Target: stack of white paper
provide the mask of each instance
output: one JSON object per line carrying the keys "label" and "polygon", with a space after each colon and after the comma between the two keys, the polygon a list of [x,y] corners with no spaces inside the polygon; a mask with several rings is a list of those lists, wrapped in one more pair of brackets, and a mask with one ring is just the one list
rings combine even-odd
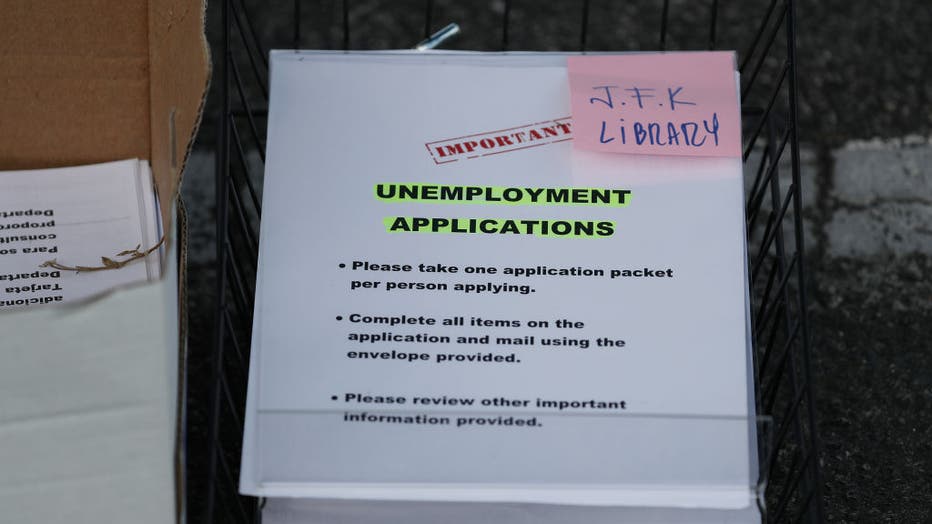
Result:
{"label": "stack of white paper", "polygon": [[[155,285],[142,285],[103,297],[109,290],[160,279],[162,271],[161,247],[169,248],[173,238],[161,242],[160,214],[147,161],[126,160],[95,165],[40,170],[0,172],[0,331],[3,335],[0,379],[0,504],[4,509],[2,521],[29,523],[173,522],[176,515],[176,450],[178,434],[179,360],[178,268],[173,257],[164,260],[165,279]],[[45,307],[70,302],[70,307]]]}
{"label": "stack of white paper", "polygon": [[468,503],[500,503],[502,519],[529,506],[569,521],[568,508],[702,508],[707,521],[754,521],[753,489],[756,479],[753,412],[749,407],[743,196],[740,159],[617,155],[573,150],[565,56],[553,55],[359,55],[277,52],[272,55],[272,85],[260,255],[241,484],[244,494],[347,500],[323,505],[272,501],[268,517],[300,523],[294,512],[311,507],[358,517],[355,500],[372,519],[428,504],[432,511],[469,514]]}
{"label": "stack of white paper", "polygon": [[161,274],[159,246],[161,235],[160,217],[150,169],[147,162],[134,159],[86,166],[36,170],[0,172],[0,312],[11,309],[80,300],[126,285],[158,279]]}

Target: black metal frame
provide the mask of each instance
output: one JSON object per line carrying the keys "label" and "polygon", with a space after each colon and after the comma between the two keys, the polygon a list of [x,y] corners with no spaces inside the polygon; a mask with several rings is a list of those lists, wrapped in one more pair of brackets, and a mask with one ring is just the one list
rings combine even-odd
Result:
{"label": "black metal frame", "polygon": [[[742,110],[746,137],[743,158],[747,175],[747,219],[757,413],[773,417],[772,442],[762,444],[761,471],[766,471],[766,522],[822,522],[823,515],[807,314],[807,274],[804,253],[797,104],[796,9],[794,0],[770,0],[759,12],[747,13],[743,23],[755,23],[756,30],[740,56]],[[221,18],[222,38],[218,61],[220,105],[218,116],[218,142],[216,154],[217,224],[217,305],[207,448],[209,452],[206,493],[190,493],[188,497],[203,497],[204,513],[188,517],[209,523],[260,522],[261,516],[258,500],[236,494],[242,432],[261,209],[258,187],[260,175],[249,155],[253,150],[264,164],[265,119],[268,99],[267,54],[255,31],[254,12],[249,12],[245,0],[221,0]],[[706,48],[716,49],[720,15],[718,0],[695,0],[708,15]],[[292,17],[292,48],[300,47],[304,33],[301,14],[308,2],[293,0],[288,13],[261,13],[266,16]],[[587,50],[593,7],[591,0],[580,1],[579,50]],[[660,10],[659,50],[669,48],[670,0],[659,0],[651,7]],[[351,48],[350,0],[334,0],[340,5],[343,50]],[[500,49],[509,49],[513,0],[503,0]],[[424,38],[434,29],[435,1],[424,1]],[[421,36],[412,34],[411,45]]]}

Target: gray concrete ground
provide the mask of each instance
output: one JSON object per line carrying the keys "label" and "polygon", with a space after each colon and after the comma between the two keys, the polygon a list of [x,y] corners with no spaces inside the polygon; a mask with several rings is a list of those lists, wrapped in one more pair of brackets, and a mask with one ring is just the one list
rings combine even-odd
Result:
{"label": "gray concrete ground", "polygon": [[[924,1],[808,0],[799,2],[799,45],[804,191],[807,251],[810,272],[812,340],[826,512],[832,522],[932,522],[932,291],[932,125],[932,61],[925,39],[932,24],[932,10]],[[200,143],[187,172],[183,192],[190,214],[189,263],[192,369],[192,425],[204,421],[214,286],[213,182],[211,101]],[[656,16],[654,2],[594,3],[592,49],[649,49],[655,47]],[[558,28],[554,20],[576,16],[575,3],[515,1],[512,14],[518,25],[512,36],[513,49],[571,49],[578,45],[578,36]],[[355,1],[350,14],[355,24],[372,23],[374,28],[352,38],[353,48],[406,46],[420,36],[422,21],[405,13],[416,12],[422,2],[400,2],[386,15],[376,9],[387,2]],[[437,1],[436,26],[452,21],[463,23],[465,34],[456,47],[490,49],[499,35],[482,36],[468,30],[502,13],[502,2],[480,2],[473,7]],[[302,47],[339,47],[339,2],[322,2],[308,22],[315,27],[302,41]],[[720,39],[741,41],[749,27],[742,15],[753,2],[721,3]],[[259,30],[271,41],[290,42],[289,19],[276,17]],[[700,2],[674,1],[670,3],[687,21],[701,15]],[[211,35],[218,35],[216,6],[209,12]],[[280,9],[288,3],[279,0],[258,11]],[[651,15],[632,21],[630,14],[638,9]],[[190,452],[195,468],[200,450],[195,443]]]}
{"label": "gray concrete ground", "polygon": [[817,201],[808,212],[814,231],[808,244],[813,278],[811,311],[818,420],[823,445],[822,460],[827,515],[832,522],[929,522],[932,517],[932,356],[929,345],[932,322],[932,281],[927,277],[932,269],[932,162],[932,148],[926,140],[890,140],[852,143],[832,151],[830,170],[821,174]]}

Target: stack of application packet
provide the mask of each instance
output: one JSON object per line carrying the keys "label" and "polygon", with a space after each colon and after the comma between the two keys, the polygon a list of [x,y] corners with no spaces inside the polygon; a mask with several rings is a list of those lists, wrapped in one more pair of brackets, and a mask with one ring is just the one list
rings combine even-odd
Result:
{"label": "stack of application packet", "polygon": [[276,51],[271,54],[271,93],[259,261],[240,492],[268,498],[263,523],[344,522],[757,522],[757,439],[749,351],[741,158],[605,154],[574,149],[565,53],[343,53]]}
{"label": "stack of application packet", "polygon": [[119,287],[158,279],[161,275],[161,217],[148,162],[132,159],[84,166],[0,172],[0,311],[83,300]]}

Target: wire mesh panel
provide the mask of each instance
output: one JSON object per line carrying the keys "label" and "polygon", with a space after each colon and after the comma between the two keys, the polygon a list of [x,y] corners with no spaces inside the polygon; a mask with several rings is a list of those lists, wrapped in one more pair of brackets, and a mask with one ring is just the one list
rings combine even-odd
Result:
{"label": "wire mesh panel", "polygon": [[756,405],[758,414],[774,418],[772,440],[759,445],[761,471],[766,472],[765,517],[768,522],[822,521],[818,448],[812,392],[802,212],[797,105],[795,2],[788,0],[752,0],[720,6],[718,0],[613,2],[582,2],[492,1],[478,8],[474,2],[358,0],[263,2],[255,0],[222,0],[209,23],[214,30],[217,51],[216,96],[207,110],[216,118],[217,262],[218,286],[207,450],[206,492],[191,491],[188,499],[197,499],[190,521],[212,523],[259,522],[259,501],[237,494],[256,273],[268,94],[268,50],[274,48],[335,49],[407,49],[451,21],[459,24],[463,33],[446,48],[479,50],[606,51],[738,49],[745,146],[746,204]]}

